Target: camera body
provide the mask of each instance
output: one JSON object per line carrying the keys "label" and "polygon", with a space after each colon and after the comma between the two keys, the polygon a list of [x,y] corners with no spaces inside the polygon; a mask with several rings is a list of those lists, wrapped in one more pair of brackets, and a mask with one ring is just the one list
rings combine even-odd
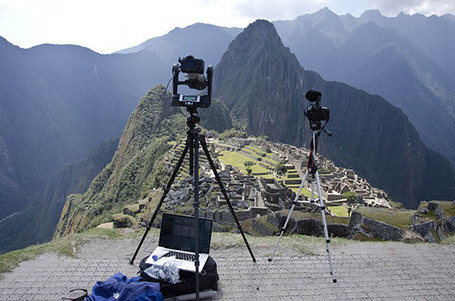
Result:
{"label": "camera body", "polygon": [[[208,107],[211,105],[211,95],[213,72],[213,68],[210,64],[206,71],[206,78],[204,75],[204,61],[201,59],[197,59],[190,55],[178,60],[179,64],[174,64],[172,69],[173,77],[173,95],[171,105],[174,106],[184,106],[189,108]],[[184,95],[178,93],[178,85],[186,85],[191,89],[202,90],[207,89],[207,94],[202,94]],[[179,76],[180,72],[185,73],[187,78],[185,81],[179,81]]]}
{"label": "camera body", "polygon": [[304,113],[306,117],[310,120],[319,121],[328,121],[330,117],[330,111],[328,108],[319,106],[311,105],[309,107],[305,109]]}
{"label": "camera body", "polygon": [[180,68],[181,72],[186,73],[192,73],[203,74],[204,72],[204,61],[201,59],[197,59],[190,55],[188,56],[183,58],[183,59],[179,58]]}
{"label": "camera body", "polygon": [[308,119],[310,123],[310,128],[313,130],[317,130],[321,129],[323,120],[325,124],[329,121],[330,115],[330,110],[326,107],[322,107],[320,104],[322,93],[318,91],[310,90],[304,95],[312,104],[304,110],[304,114]]}

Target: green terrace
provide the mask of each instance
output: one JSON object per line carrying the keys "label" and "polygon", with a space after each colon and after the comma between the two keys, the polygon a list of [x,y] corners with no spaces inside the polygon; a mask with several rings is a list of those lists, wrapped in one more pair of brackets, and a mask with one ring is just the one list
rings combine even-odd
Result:
{"label": "green terrace", "polygon": [[[273,172],[280,162],[274,159],[272,153],[268,153],[260,148],[255,146],[248,145],[244,147],[239,151],[232,151],[224,150],[219,152],[218,158],[223,164],[230,165],[239,169],[243,174],[248,174],[245,162],[251,161],[255,164],[249,167],[251,170],[251,175],[268,179],[275,179],[293,191],[297,193],[301,183],[301,179],[295,167],[291,165],[285,165],[285,171],[284,175],[279,175]],[[301,191],[305,196],[310,197],[312,192],[305,188]]]}
{"label": "green terrace", "polygon": [[[179,142],[173,142],[170,144],[176,146],[169,151],[168,158],[168,162],[171,168],[175,168],[180,157],[184,149],[185,145],[185,141]],[[184,179],[190,177],[189,170],[189,155],[190,151],[188,151],[182,164],[179,170],[179,172],[176,178],[176,182]],[[201,147],[199,150],[199,162],[204,163],[208,162],[206,157]]]}
{"label": "green terrace", "polygon": [[230,165],[239,169],[241,173],[247,174],[246,167],[244,163],[248,161],[251,161],[255,163],[254,165],[250,166],[251,170],[251,174],[254,176],[260,176],[264,178],[274,178],[273,174],[266,168],[258,164],[258,161],[242,153],[231,151],[221,151],[218,158],[223,164]]}
{"label": "green terrace", "polygon": [[[239,151],[234,151],[222,150],[217,153],[217,157],[222,163],[239,169],[243,174],[248,175],[246,164],[244,163],[249,161],[255,164],[248,167],[251,169],[251,175],[255,177],[261,177],[267,179],[275,179],[280,183],[284,185],[288,188],[297,193],[301,183],[301,179],[297,170],[291,165],[285,165],[285,171],[284,175],[279,175],[273,172],[275,168],[280,162],[274,159],[272,153],[269,153],[256,146],[249,145],[244,147]],[[174,168],[184,148],[184,141],[172,143],[177,146],[169,152],[169,162]],[[188,153],[179,171],[176,181],[189,177]],[[333,206],[329,205],[328,209],[337,216],[342,217],[348,217],[347,207],[341,206]],[[311,197],[311,191],[303,187],[301,194],[309,198]],[[201,163],[206,162],[206,157],[200,149],[199,159]],[[323,169],[320,175],[324,175]],[[316,191],[314,196],[317,197]]]}
{"label": "green terrace", "polygon": [[366,217],[377,221],[381,221],[388,224],[399,228],[405,230],[409,229],[412,224],[412,219],[415,213],[414,210],[401,209],[393,208],[387,208],[367,207],[361,206],[356,209],[356,211]]}
{"label": "green terrace", "polygon": [[349,215],[346,207],[342,205],[328,205],[327,208],[334,214],[339,217],[349,217]]}

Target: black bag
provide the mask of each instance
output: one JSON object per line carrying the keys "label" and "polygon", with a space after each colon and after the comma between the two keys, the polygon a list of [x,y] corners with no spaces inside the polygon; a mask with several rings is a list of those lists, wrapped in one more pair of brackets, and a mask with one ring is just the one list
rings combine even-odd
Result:
{"label": "black bag", "polygon": [[[151,277],[144,272],[151,264],[146,263],[148,256],[141,260],[139,267],[140,267],[140,275],[145,281],[160,282],[160,291],[165,298],[188,294],[195,293],[195,273],[181,270],[179,272],[181,282],[174,284],[169,283],[158,280]],[[208,260],[200,272],[199,277],[199,291],[210,289],[216,291],[218,290],[218,283],[219,277],[217,271],[217,265],[213,258],[209,256]]]}

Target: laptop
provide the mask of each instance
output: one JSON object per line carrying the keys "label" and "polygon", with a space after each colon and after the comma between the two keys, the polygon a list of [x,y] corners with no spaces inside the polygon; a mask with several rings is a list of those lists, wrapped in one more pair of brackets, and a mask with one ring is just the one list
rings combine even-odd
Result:
{"label": "laptop", "polygon": [[[195,218],[191,216],[186,216],[164,213],[162,217],[161,227],[158,247],[152,253],[146,261],[146,263],[160,266],[170,261],[180,269],[186,271],[195,272],[195,267],[194,263],[195,257],[195,237],[194,239]],[[213,220],[199,217],[199,259],[200,263],[199,270],[201,272],[209,256]]]}

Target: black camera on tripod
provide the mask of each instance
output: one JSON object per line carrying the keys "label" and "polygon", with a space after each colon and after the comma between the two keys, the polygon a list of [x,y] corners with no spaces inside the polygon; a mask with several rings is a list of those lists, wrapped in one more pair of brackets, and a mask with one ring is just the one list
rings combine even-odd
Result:
{"label": "black camera on tripod", "polygon": [[322,96],[322,92],[310,90],[305,94],[306,99],[313,103],[305,109],[304,114],[308,119],[310,123],[310,128],[313,130],[317,130],[321,129],[322,121],[325,122],[324,126],[329,121],[330,115],[330,110],[326,107],[322,107],[320,104]]}
{"label": "black camera on tripod", "polygon": [[[210,64],[206,71],[206,78],[204,75],[204,61],[201,59],[197,59],[190,55],[178,60],[179,64],[174,64],[172,69],[173,77],[173,89],[172,106],[183,106],[191,108],[204,107],[209,107],[211,103],[212,77],[213,77],[213,68]],[[178,93],[178,85],[186,85],[191,89],[195,89],[201,91],[207,89],[207,94],[202,94],[184,95]],[[179,81],[179,76],[180,72],[185,73],[187,78],[185,81]]]}

